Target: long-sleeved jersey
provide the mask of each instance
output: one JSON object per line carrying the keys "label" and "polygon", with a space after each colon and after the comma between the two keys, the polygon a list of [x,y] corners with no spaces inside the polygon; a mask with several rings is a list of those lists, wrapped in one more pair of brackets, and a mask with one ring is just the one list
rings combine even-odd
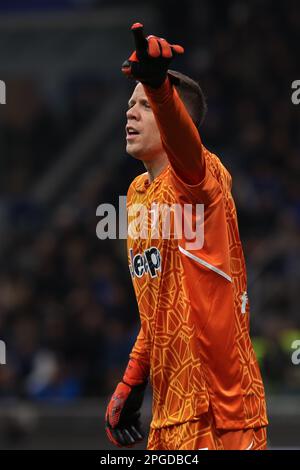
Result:
{"label": "long-sleeved jersey", "polygon": [[[159,127],[163,145],[170,163],[150,184],[146,173],[138,176],[129,187],[127,198],[129,232],[128,241],[128,259],[141,320],[141,328],[130,356],[149,366],[151,383],[153,388],[153,416],[151,428],[159,428],[194,420],[211,408],[218,429],[238,429],[265,426],[267,422],[263,382],[249,335],[249,309],[245,263],[239,235],[235,205],[231,193],[231,177],[218,158],[203,146],[198,132],[174,87],[167,81],[157,90],[144,87]],[[136,213],[131,209],[140,204],[147,208],[147,217],[151,219],[155,207],[178,205],[183,208],[188,204],[195,208],[197,204],[203,204],[204,211],[202,215],[203,243],[194,247],[182,229],[181,236],[155,237],[152,230],[148,236],[134,236]],[[186,216],[176,214],[170,218],[170,234],[176,234],[176,228]],[[197,213],[193,210],[190,214],[193,227],[197,227]]]}

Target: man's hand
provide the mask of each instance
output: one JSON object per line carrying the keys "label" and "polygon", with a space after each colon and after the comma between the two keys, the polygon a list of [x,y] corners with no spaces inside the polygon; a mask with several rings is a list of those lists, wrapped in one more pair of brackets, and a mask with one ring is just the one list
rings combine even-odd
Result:
{"label": "man's hand", "polygon": [[134,23],[131,28],[133,33],[136,50],[132,54],[122,65],[122,72],[129,77],[137,80],[154,88],[160,87],[166,78],[169,65],[173,58],[178,54],[183,54],[184,50],[182,46],[169,44],[166,40],[152,35],[144,37],[143,26],[141,23]]}
{"label": "man's hand", "polygon": [[119,447],[131,447],[144,439],[144,434],[141,429],[139,408],[141,407],[147,382],[139,385],[132,386],[120,381],[108,405],[105,418],[106,423],[105,427],[108,438],[113,444]]}

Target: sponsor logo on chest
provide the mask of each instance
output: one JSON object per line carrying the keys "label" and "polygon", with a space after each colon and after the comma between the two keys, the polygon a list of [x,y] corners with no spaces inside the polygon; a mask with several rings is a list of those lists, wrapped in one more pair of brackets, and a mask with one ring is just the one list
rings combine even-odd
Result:
{"label": "sponsor logo on chest", "polygon": [[148,274],[153,278],[157,277],[158,273],[161,269],[161,255],[159,249],[156,247],[151,247],[145,250],[142,254],[138,253],[139,254],[134,255],[132,247],[129,251],[130,258],[130,262],[129,267],[132,278],[136,277],[141,278],[143,275]]}

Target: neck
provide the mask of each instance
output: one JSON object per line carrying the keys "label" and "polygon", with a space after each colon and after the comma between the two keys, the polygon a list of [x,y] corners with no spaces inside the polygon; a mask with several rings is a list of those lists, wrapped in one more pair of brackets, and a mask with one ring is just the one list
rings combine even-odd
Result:
{"label": "neck", "polygon": [[162,157],[150,162],[145,161],[143,162],[148,174],[150,184],[165,168],[168,164],[168,159],[165,153]]}

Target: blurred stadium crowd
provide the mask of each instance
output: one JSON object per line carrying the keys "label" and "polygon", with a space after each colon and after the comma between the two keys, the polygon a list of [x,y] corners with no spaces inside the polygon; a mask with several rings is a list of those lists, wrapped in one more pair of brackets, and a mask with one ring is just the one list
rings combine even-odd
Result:
{"label": "blurred stadium crowd", "polygon": [[[53,218],[47,217],[51,208],[35,204],[31,199],[31,188],[56,161],[60,153],[90,121],[100,107],[103,93],[101,81],[94,85],[92,94],[88,83],[67,88],[63,107],[54,109],[49,98],[32,79],[7,82],[9,97],[7,105],[2,106],[0,119],[1,189],[0,210],[2,219],[9,228],[11,240],[1,253],[0,280],[0,337],[7,344],[7,365],[0,368],[0,396],[5,399],[25,398],[39,400],[64,401],[82,397],[100,396],[110,392],[121,375],[138,330],[138,316],[127,263],[125,241],[101,241],[96,238],[96,207],[103,202],[117,203],[118,195],[124,195],[132,179],[144,169],[123,154],[111,180],[106,181],[101,169],[75,189],[71,200],[60,199]],[[161,31],[153,31],[185,45],[187,55],[177,68],[199,80],[208,100],[208,115],[201,134],[205,145],[219,155],[233,176],[233,187],[248,270],[252,335],[267,389],[273,392],[300,392],[300,369],[291,363],[291,341],[300,337],[300,157],[300,108],[291,103],[291,82],[300,78],[296,39],[300,28],[300,11],[297,1],[282,2],[274,7],[269,0],[213,2],[202,0],[200,11],[199,2],[188,1],[184,9],[173,8],[170,1],[154,2],[161,15]],[[95,8],[101,8],[105,2],[88,2]]]}

